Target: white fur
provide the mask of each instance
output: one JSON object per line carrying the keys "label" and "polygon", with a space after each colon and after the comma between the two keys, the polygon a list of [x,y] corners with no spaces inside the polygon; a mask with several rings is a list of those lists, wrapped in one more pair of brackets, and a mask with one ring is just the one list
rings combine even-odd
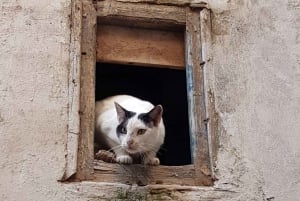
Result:
{"label": "white fur", "polygon": [[[138,154],[144,156],[142,163],[153,165],[159,165],[160,161],[156,156],[157,151],[159,150],[164,141],[165,131],[164,124],[162,118],[158,125],[151,128],[147,127],[137,116],[141,113],[147,113],[155,107],[149,102],[141,100],[132,96],[124,95],[119,95],[104,99],[104,100],[96,102],[96,113],[95,136],[96,143],[104,144],[115,153],[117,162],[130,164],[132,161],[132,156]],[[116,129],[119,124],[115,105],[115,101],[124,108],[129,111],[137,113],[134,117],[130,118],[127,125],[127,134],[119,137],[117,136]],[[137,136],[138,129],[147,129],[146,133]],[[128,141],[131,140],[134,142],[132,147],[128,147]]]}

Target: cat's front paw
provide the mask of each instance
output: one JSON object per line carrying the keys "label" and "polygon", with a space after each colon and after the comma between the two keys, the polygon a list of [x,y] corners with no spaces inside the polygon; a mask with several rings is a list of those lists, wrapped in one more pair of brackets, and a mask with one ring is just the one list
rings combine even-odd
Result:
{"label": "cat's front paw", "polygon": [[118,163],[127,164],[132,164],[133,160],[131,156],[127,155],[120,155],[122,156],[118,156],[117,155],[116,160]]}
{"label": "cat's front paw", "polygon": [[156,166],[160,164],[160,160],[156,157],[152,157],[154,158],[146,158],[143,160],[143,164],[148,165],[155,165]]}

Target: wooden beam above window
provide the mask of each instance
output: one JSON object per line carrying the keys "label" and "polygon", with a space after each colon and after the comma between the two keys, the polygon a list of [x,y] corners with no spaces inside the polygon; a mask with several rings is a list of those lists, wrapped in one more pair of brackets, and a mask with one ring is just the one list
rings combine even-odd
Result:
{"label": "wooden beam above window", "polygon": [[179,69],[184,69],[185,64],[184,57],[184,35],[183,31],[167,31],[129,27],[109,25],[103,25],[99,24],[97,31],[97,61],[99,62],[116,63],[147,66],[164,67]]}
{"label": "wooden beam above window", "polygon": [[149,21],[150,18],[152,22],[170,22],[173,24],[181,25],[185,25],[186,16],[186,12],[185,7],[174,6],[166,5],[158,5],[152,4],[154,5],[149,6],[149,4],[144,2],[135,3],[131,2],[121,2],[113,0],[105,0],[97,2],[97,14],[98,18],[119,18],[120,20],[129,19],[140,20],[144,20]]}

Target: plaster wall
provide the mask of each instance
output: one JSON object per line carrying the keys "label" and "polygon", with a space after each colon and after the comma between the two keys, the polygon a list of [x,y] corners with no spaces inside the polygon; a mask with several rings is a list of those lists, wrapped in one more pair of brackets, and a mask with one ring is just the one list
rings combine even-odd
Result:
{"label": "plaster wall", "polygon": [[[213,18],[213,30],[214,46],[213,50],[214,82],[217,106],[221,121],[220,145],[217,168],[221,186],[226,182],[239,188],[243,186],[247,189],[245,193],[251,194],[255,189],[257,197],[261,193],[263,198],[269,200],[300,200],[300,150],[299,146],[300,138],[300,53],[300,1],[289,0],[285,1],[266,1],[253,0],[249,1],[216,1]],[[238,173],[228,177],[231,171]]]}
{"label": "plaster wall", "polygon": [[0,0],[0,7],[0,134],[0,200],[4,201],[13,200],[62,200],[63,193],[57,180],[62,176],[65,160],[65,147],[67,128],[68,75],[69,51],[69,27],[70,1],[58,1],[8,0]]}
{"label": "plaster wall", "polygon": [[141,200],[145,199],[178,200],[263,200],[294,201],[300,199],[300,132],[300,2],[296,0],[272,0],[267,1],[251,0],[212,0],[208,2],[212,10],[212,28],[211,63],[213,68],[208,71],[209,86],[214,93],[219,120],[218,131],[218,151],[215,169],[217,180],[214,187],[205,188],[201,187],[190,188],[174,187],[174,191],[165,191],[158,186],[149,191],[148,187],[140,187],[87,182],[63,184],[57,181],[64,174],[68,118],[69,43],[70,39],[69,16],[71,12],[70,0],[37,1],[29,0],[1,0],[0,6],[0,200],[6,201],[23,200],[76,200]]}

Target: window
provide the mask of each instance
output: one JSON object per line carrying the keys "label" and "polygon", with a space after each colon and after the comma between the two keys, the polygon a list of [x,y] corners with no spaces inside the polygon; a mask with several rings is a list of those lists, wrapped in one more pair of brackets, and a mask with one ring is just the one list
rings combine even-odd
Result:
{"label": "window", "polygon": [[[67,152],[67,165],[65,179],[71,177],[76,180],[88,180],[106,182],[135,183],[139,185],[156,184],[206,185],[212,185],[213,181],[212,176],[211,164],[214,154],[214,142],[213,109],[208,92],[205,92],[204,68],[206,64],[203,55],[203,45],[209,32],[209,11],[201,5],[191,5],[179,6],[121,2],[104,0],[92,5],[86,3],[74,5],[75,10],[72,34],[72,44],[75,51],[71,52],[72,60],[70,75],[70,119]],[[161,69],[151,68],[147,66],[171,67],[167,64],[155,64],[156,59],[147,62],[131,61],[126,62],[112,61],[113,65],[102,62],[97,63],[97,78],[105,82],[109,82],[107,78],[113,68],[114,72],[128,72],[132,76],[138,71],[155,74],[155,70],[169,75],[171,80],[182,76],[181,71],[186,78],[185,82],[187,97],[187,114],[189,123],[190,145],[191,153],[187,150],[188,160],[175,164],[166,160],[159,166],[127,165],[121,165],[94,161],[93,139],[94,131],[94,114],[95,90],[104,90],[96,86],[95,82],[96,60],[101,61],[95,51],[102,48],[96,46],[96,26],[99,30],[105,26],[116,28],[125,23],[127,27],[140,28],[151,31],[156,30],[170,30],[184,33],[185,55],[185,71],[179,70]],[[179,62],[171,66],[180,68]],[[140,67],[127,66],[133,64]],[[102,68],[100,73],[98,67]],[[95,12],[94,6],[97,8]]]}

